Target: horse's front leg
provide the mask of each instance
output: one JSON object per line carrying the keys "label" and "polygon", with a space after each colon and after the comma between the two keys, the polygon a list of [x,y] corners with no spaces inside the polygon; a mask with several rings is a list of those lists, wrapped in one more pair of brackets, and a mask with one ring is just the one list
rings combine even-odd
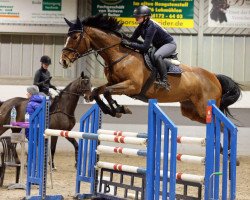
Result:
{"label": "horse's front leg", "polygon": [[78,144],[77,142],[74,138],[70,138],[66,137],[67,140],[74,146],[75,152],[75,168],[77,166],[78,156]]}
{"label": "horse's front leg", "polygon": [[93,89],[91,97],[92,98],[94,99],[100,108],[102,110],[104,114],[108,114],[112,116],[116,116],[116,113],[114,109],[112,109],[109,107],[101,100],[100,95],[101,93],[102,95],[105,89],[106,89],[106,85],[102,85],[104,86],[101,86],[97,88]]}
{"label": "horse's front leg", "polygon": [[104,92],[104,96],[108,103],[109,103],[111,110],[112,110],[116,113],[116,117],[119,117],[117,118],[121,117],[122,112],[124,114],[132,114],[132,113],[127,107],[122,105],[122,106],[117,103],[117,101],[113,99],[111,95],[111,91],[108,89],[107,88]]}
{"label": "horse's front leg", "polygon": [[57,136],[51,136],[51,160],[52,164],[51,162],[52,169],[56,170],[56,168],[54,162],[54,155],[56,150],[56,146],[58,138]]}
{"label": "horse's front leg", "polygon": [[134,81],[128,80],[109,86],[107,86],[103,94],[104,94],[104,96],[107,100],[111,108],[112,109],[116,110],[117,113],[129,114],[133,113],[125,106],[122,106],[117,103],[113,98],[112,100],[112,95],[125,95],[130,96],[135,95],[140,93],[141,88],[139,85],[137,86]]}

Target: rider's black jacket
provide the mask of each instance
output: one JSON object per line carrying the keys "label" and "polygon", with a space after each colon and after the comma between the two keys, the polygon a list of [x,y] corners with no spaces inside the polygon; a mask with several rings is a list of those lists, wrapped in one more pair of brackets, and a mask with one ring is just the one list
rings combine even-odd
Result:
{"label": "rider's black jacket", "polygon": [[[173,41],[173,37],[165,30],[156,23],[149,19],[143,23],[140,24],[135,30],[132,36],[131,37],[131,41],[134,41],[129,46],[142,52],[147,52],[150,47],[151,44],[158,49],[165,44],[169,43]],[[142,44],[135,42],[140,35],[144,40],[144,41]]]}
{"label": "rider's black jacket", "polygon": [[50,78],[50,73],[46,68],[45,70],[42,66],[40,69],[36,71],[34,79],[34,83],[33,84],[38,86],[39,88],[39,92],[42,92],[46,94],[47,95],[49,95],[49,88],[55,88],[55,86],[53,86],[50,82],[51,76]]}

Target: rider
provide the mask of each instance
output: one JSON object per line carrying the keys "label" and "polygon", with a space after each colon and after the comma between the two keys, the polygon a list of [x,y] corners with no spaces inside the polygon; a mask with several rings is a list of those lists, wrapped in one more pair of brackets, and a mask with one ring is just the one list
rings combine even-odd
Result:
{"label": "rider", "polygon": [[45,94],[49,96],[49,88],[51,88],[55,90],[57,90],[57,88],[53,85],[50,82],[51,78],[50,73],[48,70],[49,65],[51,64],[51,60],[49,56],[43,55],[40,60],[41,64],[41,68],[36,71],[34,79],[34,83],[33,84],[38,86],[39,88],[39,92],[43,92]]}
{"label": "rider", "polygon": [[[157,68],[160,74],[161,81],[157,83],[168,90],[169,84],[167,78],[167,70],[171,64],[170,61],[167,61],[167,69],[163,58],[167,57],[173,54],[176,50],[176,44],[172,36],[156,22],[150,19],[151,17],[151,12],[148,6],[140,6],[134,9],[133,15],[136,19],[136,20],[139,25],[135,30],[133,34],[130,38],[132,42],[126,40],[122,40],[122,44],[138,50],[145,53],[149,50],[151,43],[157,50],[154,55],[156,62]],[[144,43],[138,43],[137,40],[140,36],[144,39]]]}

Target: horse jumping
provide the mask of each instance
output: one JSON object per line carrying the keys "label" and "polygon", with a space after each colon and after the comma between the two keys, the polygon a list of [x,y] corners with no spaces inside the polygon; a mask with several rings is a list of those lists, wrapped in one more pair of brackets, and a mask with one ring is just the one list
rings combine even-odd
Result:
{"label": "horse jumping", "polygon": [[[123,114],[132,113],[127,107],[121,106],[113,99],[111,95],[120,95],[124,94],[131,97],[141,99],[137,96],[142,93],[144,85],[150,77],[151,71],[147,68],[142,54],[121,45],[121,39],[125,36],[119,32],[122,25],[116,18],[105,16],[101,14],[87,18],[82,21],[78,18],[75,24],[65,19],[70,28],[69,29],[68,36],[61,55],[60,62],[64,68],[70,67],[73,62],[79,58],[94,52],[99,54],[105,61],[106,66],[104,72],[108,82],[92,91],[92,98],[94,98],[104,113],[119,117]],[[224,75],[217,75],[202,68],[189,66],[182,64],[179,66],[182,71],[181,76],[168,75],[168,79],[172,87],[169,92],[152,84],[148,88],[143,95],[147,99],[155,98],[160,102],[180,102],[182,115],[192,120],[204,123],[206,122],[206,106],[209,99],[216,99],[216,104],[225,114],[229,114],[228,106],[236,102],[241,94],[241,89],[238,83]],[[99,96],[102,93],[108,102],[109,106],[104,103]]]}

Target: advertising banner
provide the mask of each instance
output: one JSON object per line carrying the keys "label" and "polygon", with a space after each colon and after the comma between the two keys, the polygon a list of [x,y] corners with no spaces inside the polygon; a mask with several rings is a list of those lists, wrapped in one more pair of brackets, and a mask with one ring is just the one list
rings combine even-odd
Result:
{"label": "advertising banner", "polygon": [[103,13],[112,16],[117,17],[119,20],[124,22],[124,26],[128,26],[132,27],[138,25],[133,17],[133,10],[137,7],[141,5],[146,5],[151,9],[152,15],[152,19],[160,23],[163,27],[180,28],[194,28],[194,21],[193,17],[194,13],[194,0],[157,0],[153,1],[133,0],[92,0],[92,14],[94,15],[98,13]]}
{"label": "advertising banner", "polygon": [[0,24],[29,25],[65,25],[64,17],[71,19],[76,19],[77,15],[77,0],[0,0]]}

